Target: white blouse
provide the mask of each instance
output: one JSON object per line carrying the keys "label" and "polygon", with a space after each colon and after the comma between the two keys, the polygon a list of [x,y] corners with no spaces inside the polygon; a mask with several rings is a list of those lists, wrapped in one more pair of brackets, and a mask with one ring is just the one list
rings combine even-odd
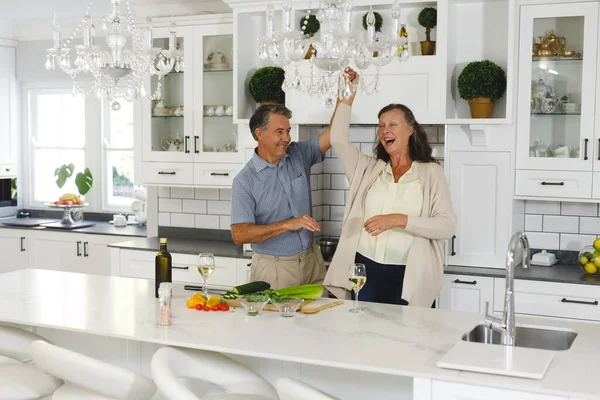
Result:
{"label": "white blouse", "polygon": [[395,183],[391,164],[389,162],[369,189],[366,197],[364,218],[357,251],[365,257],[382,264],[406,265],[409,250],[414,236],[401,228],[394,228],[381,233],[376,236],[370,235],[364,228],[364,223],[370,218],[377,215],[394,214],[396,213],[419,217],[423,203],[423,197],[422,186],[418,178],[418,162],[413,161],[409,170]]}

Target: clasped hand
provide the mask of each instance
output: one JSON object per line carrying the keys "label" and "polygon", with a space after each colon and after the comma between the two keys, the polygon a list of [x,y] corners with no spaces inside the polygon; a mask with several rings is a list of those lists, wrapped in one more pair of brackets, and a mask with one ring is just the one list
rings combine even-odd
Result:
{"label": "clasped hand", "polygon": [[402,228],[406,227],[407,220],[407,216],[403,214],[386,214],[384,215],[377,215],[370,218],[364,223],[364,227],[367,232],[371,235],[376,236],[390,229],[397,227]]}

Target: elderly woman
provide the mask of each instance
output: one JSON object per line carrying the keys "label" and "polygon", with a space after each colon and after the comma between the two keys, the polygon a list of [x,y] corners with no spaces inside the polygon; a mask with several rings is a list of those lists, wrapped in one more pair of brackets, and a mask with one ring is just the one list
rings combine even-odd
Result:
{"label": "elderly woman", "polygon": [[[390,104],[379,112],[378,142],[373,156],[364,155],[347,138],[354,94],[350,99],[341,100],[331,128],[331,142],[350,184],[340,240],[323,284],[337,297],[350,298],[350,287],[348,281],[348,266],[354,262],[365,264],[367,279],[359,294],[359,300],[364,301],[430,307],[439,293],[442,285],[444,252],[444,239],[450,238],[455,231],[456,219],[443,169],[431,156],[432,151],[425,132],[408,107],[400,104]],[[349,75],[353,80],[358,79],[350,69]]]}

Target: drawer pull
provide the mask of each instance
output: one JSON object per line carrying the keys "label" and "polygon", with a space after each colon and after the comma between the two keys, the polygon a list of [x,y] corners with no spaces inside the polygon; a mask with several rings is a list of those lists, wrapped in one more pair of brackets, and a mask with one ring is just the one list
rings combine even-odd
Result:
{"label": "drawer pull", "polygon": [[564,186],[564,182],[549,182],[543,181],[542,180],[541,185],[561,186]]}
{"label": "drawer pull", "polygon": [[185,270],[189,270],[189,266],[181,267],[176,266],[172,266],[173,269]]}
{"label": "drawer pull", "polygon": [[455,243],[456,235],[454,235],[452,236],[451,245],[451,256],[455,256],[456,255],[455,248]]}
{"label": "drawer pull", "polygon": [[159,171],[158,174],[161,175],[176,175],[176,172],[174,171],[169,172],[163,171]]}
{"label": "drawer pull", "polygon": [[189,149],[188,148],[188,144],[189,136],[184,136],[184,153],[190,153]]}
{"label": "drawer pull", "polygon": [[462,284],[476,285],[477,283],[477,281],[476,280],[470,281],[464,281],[457,279],[456,278],[453,282],[453,283]]}
{"label": "drawer pull", "polygon": [[251,265],[253,264],[249,263],[248,262],[247,267],[251,267]]}
{"label": "drawer pull", "polygon": [[598,159],[600,162],[600,139],[598,139]]}
{"label": "drawer pull", "polygon": [[84,257],[88,257],[89,256],[88,249],[88,242],[85,242],[83,243],[84,247]]}
{"label": "drawer pull", "polygon": [[588,143],[589,139],[585,138],[587,139],[584,139],[584,160],[588,160],[588,154],[587,156],[588,150]]}
{"label": "drawer pull", "polygon": [[198,146],[197,146],[198,144],[199,136],[194,136],[194,152],[195,154],[199,154]]}
{"label": "drawer pull", "polygon": [[219,173],[213,172],[212,171],[211,176],[222,176],[226,177],[229,176],[229,173]]}
{"label": "drawer pull", "polygon": [[25,246],[24,248],[24,243],[25,237],[20,237],[20,251],[22,252],[26,251]]}
{"label": "drawer pull", "polygon": [[76,255],[79,256],[81,256],[82,255],[80,250],[80,246],[82,242],[81,241],[77,241],[77,251]]}
{"label": "drawer pull", "polygon": [[571,300],[564,298],[562,298],[561,302],[566,303],[584,304],[587,305],[593,305],[595,306],[599,304],[600,303],[596,300],[597,301],[585,301],[575,300]]}

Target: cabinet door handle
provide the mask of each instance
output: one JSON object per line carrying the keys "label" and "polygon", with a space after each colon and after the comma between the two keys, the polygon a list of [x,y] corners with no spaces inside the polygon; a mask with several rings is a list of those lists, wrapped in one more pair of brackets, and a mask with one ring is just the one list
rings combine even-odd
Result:
{"label": "cabinet door handle", "polygon": [[189,136],[184,136],[184,151],[185,153],[189,153],[190,151],[189,152],[188,144]]}
{"label": "cabinet door handle", "polygon": [[77,241],[77,256],[81,256],[80,246],[82,242],[81,241]]}
{"label": "cabinet door handle", "polygon": [[172,266],[172,269],[187,270],[189,270],[189,266],[182,267],[176,266]]}
{"label": "cabinet door handle", "polygon": [[588,160],[588,154],[587,156],[588,148],[588,143],[589,139],[585,138],[587,139],[584,139],[584,160]]}
{"label": "cabinet door handle", "polygon": [[476,285],[477,283],[477,281],[476,280],[470,281],[465,281],[457,279],[456,279],[452,282],[454,283],[461,284]]}
{"label": "cabinet door handle", "polygon": [[88,257],[89,256],[88,251],[88,242],[85,242],[83,243],[84,247],[84,257]]}
{"label": "cabinet door handle", "polygon": [[199,153],[198,147],[197,146],[199,138],[199,136],[194,136],[194,153],[197,154]]}
{"label": "cabinet door handle", "polygon": [[596,306],[600,303],[596,300],[597,301],[585,301],[575,300],[571,300],[564,298],[562,298],[561,302],[566,303],[571,303],[588,305],[592,305]]}
{"label": "cabinet door handle", "polygon": [[564,182],[549,182],[543,181],[542,180],[541,185],[561,186],[564,186]]}
{"label": "cabinet door handle", "polygon": [[451,245],[451,255],[454,256],[456,255],[455,248],[455,243],[456,235],[454,235],[452,236]]}
{"label": "cabinet door handle", "polygon": [[212,171],[211,176],[222,176],[226,177],[229,176],[229,173],[219,173],[213,172]]}
{"label": "cabinet door handle", "polygon": [[598,158],[597,158],[600,162],[600,139],[598,139]]}
{"label": "cabinet door handle", "polygon": [[161,175],[176,175],[176,172],[174,171],[166,172],[168,171],[159,171],[158,174]]}
{"label": "cabinet door handle", "polygon": [[24,243],[25,237],[20,237],[20,251],[23,252],[26,250],[24,246]]}
{"label": "cabinet door handle", "polygon": [[249,263],[248,262],[247,267],[251,267],[251,265],[253,264]]}

